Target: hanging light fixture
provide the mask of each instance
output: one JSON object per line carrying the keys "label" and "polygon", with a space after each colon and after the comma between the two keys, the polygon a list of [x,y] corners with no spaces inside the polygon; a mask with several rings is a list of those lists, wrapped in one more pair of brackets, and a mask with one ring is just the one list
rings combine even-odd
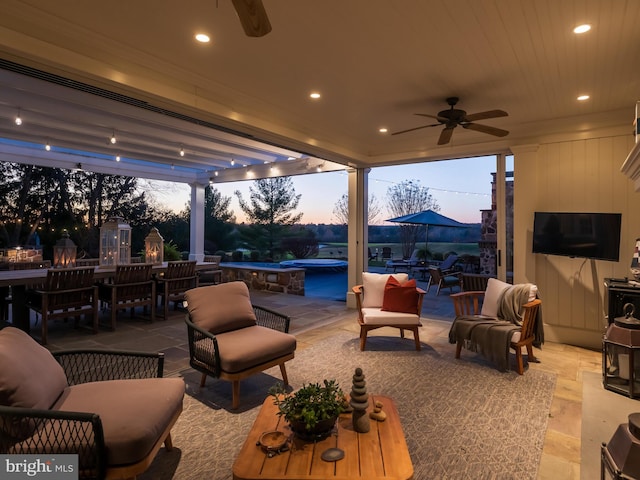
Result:
{"label": "hanging light fixture", "polygon": [[112,144],[116,144],[117,142],[116,135],[115,137],[115,132],[113,132],[111,137],[110,139],[110,143]]}
{"label": "hanging light fixture", "polygon": [[48,142],[46,142],[45,149],[46,151],[50,151],[51,149],[50,143]]}
{"label": "hanging light fixture", "polygon": [[235,165],[235,160],[232,158],[230,163],[232,167],[233,166]]}
{"label": "hanging light fixture", "polygon": [[119,154],[115,156],[115,158],[117,162],[120,162],[121,158]]}
{"label": "hanging light fixture", "polygon": [[18,126],[22,125],[22,122],[20,109],[19,108],[17,116],[15,118],[15,124]]}
{"label": "hanging light fixture", "polygon": [[182,157],[184,157],[185,154],[184,149],[181,145],[179,152],[179,155]]}

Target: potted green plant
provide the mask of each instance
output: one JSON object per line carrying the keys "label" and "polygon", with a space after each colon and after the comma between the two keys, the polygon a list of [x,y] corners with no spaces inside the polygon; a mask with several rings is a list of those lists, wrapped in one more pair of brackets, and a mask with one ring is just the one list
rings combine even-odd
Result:
{"label": "potted green plant", "polygon": [[274,399],[274,403],[278,408],[278,415],[284,417],[289,423],[293,432],[301,438],[308,440],[315,440],[324,438],[330,434],[340,413],[345,411],[346,402],[345,395],[335,380],[325,380],[322,384],[318,383],[303,384],[302,388],[292,392],[287,392],[281,384],[271,389],[270,393]]}

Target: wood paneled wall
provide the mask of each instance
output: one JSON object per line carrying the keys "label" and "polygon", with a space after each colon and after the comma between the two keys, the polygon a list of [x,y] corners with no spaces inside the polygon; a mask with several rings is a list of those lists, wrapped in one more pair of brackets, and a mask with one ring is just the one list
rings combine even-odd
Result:
{"label": "wood paneled wall", "polygon": [[[631,134],[514,147],[514,281],[519,282],[529,281],[538,285],[543,304],[543,316],[547,340],[591,348],[600,349],[605,326],[606,292],[603,284],[604,278],[630,276],[629,268],[636,238],[640,237],[640,193],[634,191],[633,182],[620,172],[620,168],[635,143]],[[536,254],[531,254],[534,211],[621,212],[622,218],[620,262],[612,262]]]}

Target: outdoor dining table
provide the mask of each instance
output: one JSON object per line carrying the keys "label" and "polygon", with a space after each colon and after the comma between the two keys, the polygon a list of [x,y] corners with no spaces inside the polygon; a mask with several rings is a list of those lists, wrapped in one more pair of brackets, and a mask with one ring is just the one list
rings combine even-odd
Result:
{"label": "outdoor dining table", "polygon": [[[11,321],[12,325],[21,329],[28,333],[30,332],[30,320],[29,309],[27,305],[27,289],[43,282],[47,278],[47,268],[39,268],[38,269],[18,270],[6,270],[0,271],[0,287],[11,287],[12,303],[12,308]],[[99,281],[107,280],[115,276],[116,266],[96,266],[95,271],[94,278]],[[205,271],[213,268],[217,268],[217,264],[209,262],[198,262],[196,265],[196,271]],[[163,273],[167,268],[167,262],[152,266],[152,272],[156,275]]]}

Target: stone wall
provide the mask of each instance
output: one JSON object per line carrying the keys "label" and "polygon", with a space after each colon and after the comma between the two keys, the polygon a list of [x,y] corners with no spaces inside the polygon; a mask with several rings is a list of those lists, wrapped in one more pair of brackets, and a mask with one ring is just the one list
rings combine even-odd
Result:
{"label": "stone wall", "polygon": [[225,266],[221,263],[220,268],[222,271],[222,282],[238,281],[242,281],[248,286],[249,290],[262,290],[280,293],[305,296],[305,270],[300,268],[289,268],[285,269],[248,266]]}

